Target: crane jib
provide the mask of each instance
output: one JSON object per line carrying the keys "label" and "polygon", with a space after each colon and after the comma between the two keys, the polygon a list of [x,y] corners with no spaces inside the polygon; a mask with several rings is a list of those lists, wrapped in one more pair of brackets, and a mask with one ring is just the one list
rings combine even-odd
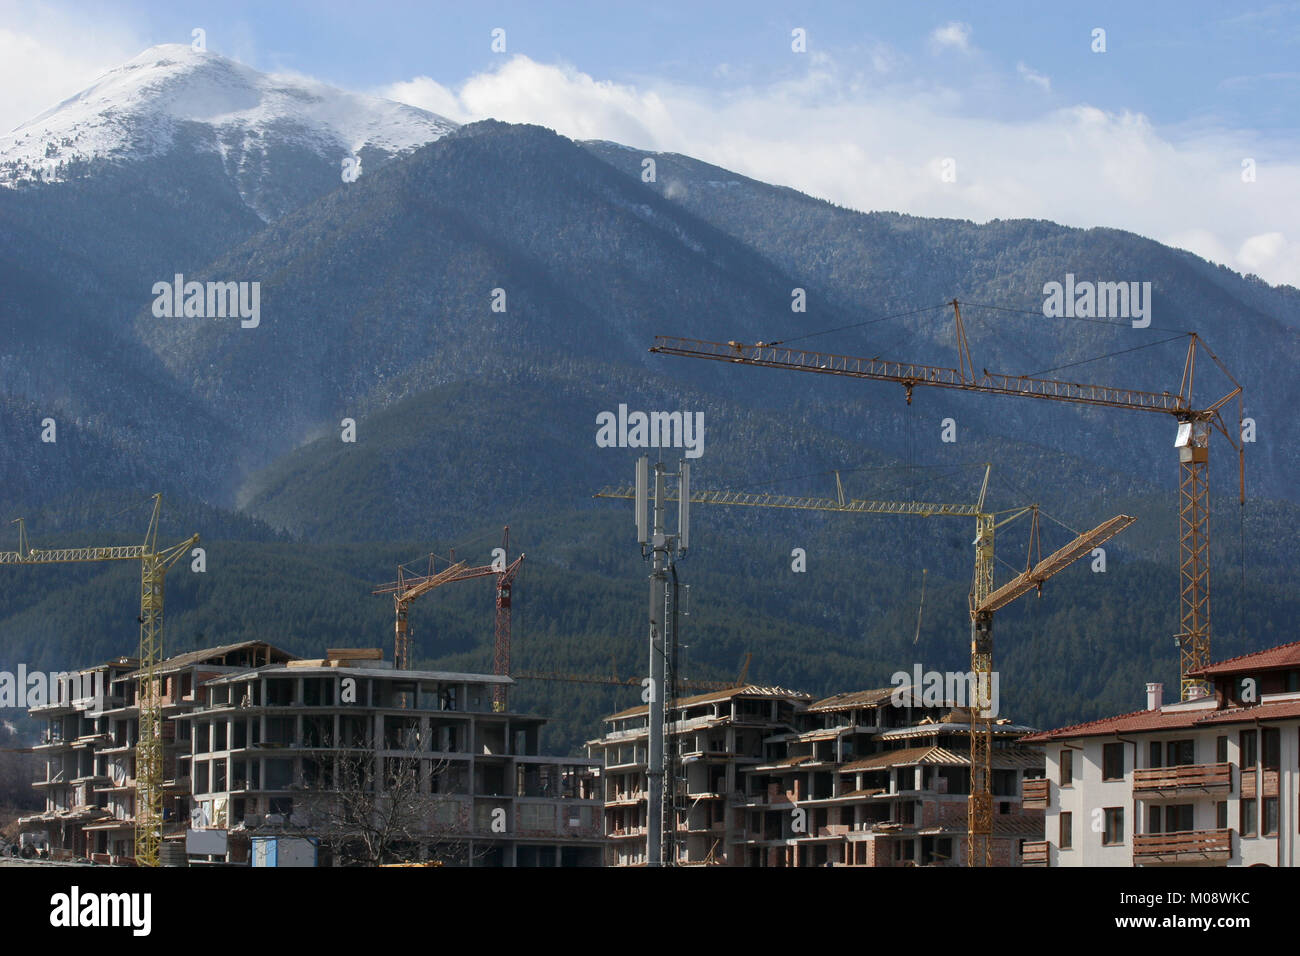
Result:
{"label": "crane jib", "polygon": [[899,383],[908,387],[927,386],[991,392],[1009,395],[1156,411],[1183,417],[1209,419],[1213,412],[1191,409],[1184,395],[1167,392],[1155,392],[996,373],[964,374],[958,369],[887,360],[876,357],[866,358],[762,344],[723,343],[659,336],[650,352],[761,366],[839,375]]}
{"label": "crane jib", "polygon": [[0,564],[39,564],[110,560],[140,560],[146,555],[146,549],[142,546],[134,546],[31,550],[25,555],[18,552],[0,552]]}

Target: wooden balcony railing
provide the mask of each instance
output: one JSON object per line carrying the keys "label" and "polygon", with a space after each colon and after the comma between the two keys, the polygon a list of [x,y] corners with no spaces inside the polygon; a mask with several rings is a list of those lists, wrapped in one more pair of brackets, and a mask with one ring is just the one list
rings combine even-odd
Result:
{"label": "wooden balcony railing", "polygon": [[1133,864],[1168,863],[1186,863],[1196,861],[1226,861],[1231,855],[1231,829],[1185,831],[1172,833],[1134,835]]}
{"label": "wooden balcony railing", "polygon": [[1262,772],[1262,779],[1261,784],[1263,797],[1277,796],[1279,792],[1279,770],[1264,769]]}
{"label": "wooden balcony railing", "polygon": [[1133,790],[1135,794],[1158,792],[1174,793],[1189,790],[1231,789],[1231,764],[1226,763],[1181,765],[1172,767],[1134,770]]}
{"label": "wooden balcony railing", "polygon": [[1045,867],[1049,865],[1049,845],[1047,841],[1027,841],[1023,843],[1021,866],[1032,867]]}
{"label": "wooden balcony railing", "polygon": [[1026,809],[1044,809],[1048,807],[1050,794],[1050,781],[1045,778],[1030,778],[1022,781],[1022,806]]}

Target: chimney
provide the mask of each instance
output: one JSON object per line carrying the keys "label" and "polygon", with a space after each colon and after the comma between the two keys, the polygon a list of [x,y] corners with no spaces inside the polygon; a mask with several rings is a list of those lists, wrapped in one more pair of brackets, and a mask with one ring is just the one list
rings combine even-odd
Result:
{"label": "chimney", "polygon": [[1152,711],[1157,711],[1161,709],[1163,701],[1163,683],[1149,683],[1146,685],[1147,697],[1147,710]]}

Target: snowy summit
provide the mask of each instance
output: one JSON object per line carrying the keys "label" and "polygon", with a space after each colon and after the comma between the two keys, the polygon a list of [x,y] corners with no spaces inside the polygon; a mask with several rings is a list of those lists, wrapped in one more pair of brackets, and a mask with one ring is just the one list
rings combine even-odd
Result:
{"label": "snowy summit", "polygon": [[66,177],[70,163],[88,160],[129,161],[163,155],[174,148],[182,131],[191,134],[195,148],[219,153],[228,174],[237,179],[244,166],[283,146],[305,149],[335,164],[366,149],[389,155],[405,152],[437,139],[458,126],[454,122],[424,110],[380,98],[347,92],[301,76],[265,74],[215,53],[180,44],[154,46],[100,78],[95,84],[0,138],[0,184],[11,186],[27,181],[56,182]]}

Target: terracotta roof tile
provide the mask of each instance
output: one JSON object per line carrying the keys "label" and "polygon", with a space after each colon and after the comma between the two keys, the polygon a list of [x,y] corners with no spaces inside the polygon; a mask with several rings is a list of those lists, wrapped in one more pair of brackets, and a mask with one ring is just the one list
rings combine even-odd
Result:
{"label": "terracotta roof tile", "polygon": [[[1300,715],[1300,702],[1284,701],[1270,704],[1214,710],[1189,710],[1170,713],[1142,710],[1041,732],[1022,738],[1022,742],[1033,743],[1057,739],[1104,734],[1190,728],[1199,724],[1213,724],[1252,720],[1283,719]],[[1244,672],[1300,667],[1300,640],[1224,660],[1190,672],[1191,675],[1209,677]]]}
{"label": "terracotta roof tile", "polygon": [[1300,641],[1290,643],[1227,659],[1190,672],[1194,676],[1215,676],[1244,671],[1278,669],[1300,667]]}
{"label": "terracotta roof tile", "polygon": [[1197,724],[1214,724],[1261,720],[1273,720],[1300,717],[1300,700],[1274,702],[1245,707],[1235,707],[1214,712],[1200,720]]}
{"label": "terracotta roof tile", "polygon": [[1193,726],[1199,718],[1205,715],[1207,711],[1186,711],[1171,713],[1147,710],[1140,710],[1113,717],[1103,718],[1029,735],[1020,739],[1022,743],[1033,743],[1066,738],[1107,734],[1185,728]]}
{"label": "terracotta roof tile", "polygon": [[1032,743],[1067,738],[1136,732],[1186,729],[1200,726],[1261,720],[1276,720],[1300,717],[1300,699],[1215,710],[1190,710],[1172,713],[1162,713],[1151,711],[1140,711],[1121,716],[1101,719],[1044,732],[1022,738],[1022,742]]}

